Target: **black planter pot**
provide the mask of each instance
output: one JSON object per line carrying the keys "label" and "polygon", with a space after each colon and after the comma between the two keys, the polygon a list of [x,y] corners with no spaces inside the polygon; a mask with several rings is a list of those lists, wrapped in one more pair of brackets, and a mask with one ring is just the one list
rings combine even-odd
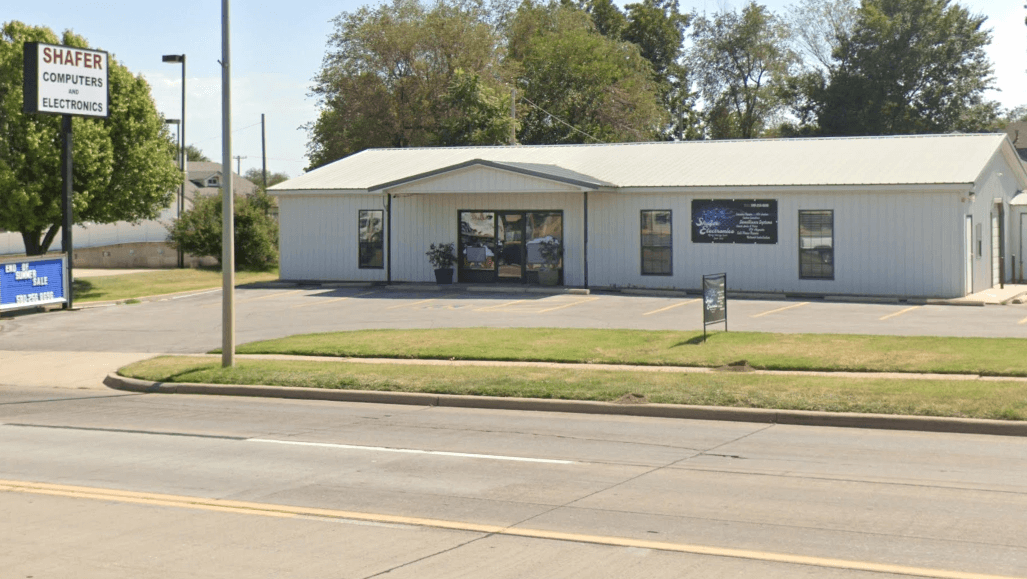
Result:
{"label": "black planter pot", "polygon": [[453,284],[453,276],[454,268],[443,268],[441,269],[435,269],[434,271],[437,284]]}

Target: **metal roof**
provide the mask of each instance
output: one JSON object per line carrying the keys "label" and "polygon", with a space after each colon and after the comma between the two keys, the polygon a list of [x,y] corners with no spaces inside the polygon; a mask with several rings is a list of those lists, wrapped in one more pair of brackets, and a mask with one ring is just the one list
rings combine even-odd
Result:
{"label": "metal roof", "polygon": [[895,185],[974,183],[991,159],[1008,140],[1005,134],[947,134],[943,135],[667,142],[587,145],[368,149],[272,187],[273,192],[321,190],[373,191],[476,163],[519,168],[541,174],[597,184],[599,188],[726,187]]}

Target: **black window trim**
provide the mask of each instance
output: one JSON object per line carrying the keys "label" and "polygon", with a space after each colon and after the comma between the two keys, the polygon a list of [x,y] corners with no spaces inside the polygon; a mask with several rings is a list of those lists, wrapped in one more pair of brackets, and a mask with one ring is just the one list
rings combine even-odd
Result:
{"label": "black window trim", "polygon": [[[640,241],[640,275],[645,276],[662,276],[664,277],[673,276],[673,211],[670,209],[641,209],[639,213],[640,221],[639,239]],[[667,246],[648,246],[643,243],[643,238],[642,220],[645,213],[652,213],[667,212],[669,216],[670,233],[669,234],[670,239]],[[669,264],[669,271],[665,272],[646,272],[645,248],[648,248],[660,247],[661,248],[665,247],[670,251]]]}
{"label": "black window trim", "polygon": [[[381,270],[385,268],[384,249],[384,210],[380,209],[358,209],[358,221],[357,225],[358,239],[357,247],[358,253],[358,269]],[[383,234],[379,243],[381,249],[383,253],[382,265],[364,265],[361,259],[361,246],[365,241],[361,238],[360,227],[360,220],[363,213],[379,213],[382,231]]]}
{"label": "black window trim", "polygon": [[[798,272],[800,280],[808,280],[831,281],[835,280],[835,234],[834,209],[799,209],[797,214],[798,244]],[[817,276],[803,275],[802,258],[803,253],[802,242],[802,213],[830,213],[831,225],[831,276]]]}

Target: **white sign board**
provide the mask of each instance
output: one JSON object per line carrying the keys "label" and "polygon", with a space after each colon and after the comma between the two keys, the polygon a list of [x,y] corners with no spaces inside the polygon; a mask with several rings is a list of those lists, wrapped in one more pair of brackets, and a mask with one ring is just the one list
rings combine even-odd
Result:
{"label": "white sign board", "polygon": [[26,42],[24,49],[24,113],[44,113],[102,118],[108,118],[109,96],[108,53],[101,51],[31,42]]}

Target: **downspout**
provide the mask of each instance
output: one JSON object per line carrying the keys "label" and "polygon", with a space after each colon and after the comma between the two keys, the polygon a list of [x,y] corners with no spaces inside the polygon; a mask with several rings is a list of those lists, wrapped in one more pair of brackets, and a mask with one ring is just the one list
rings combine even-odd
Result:
{"label": "downspout", "polygon": [[392,281],[391,258],[391,242],[392,238],[391,231],[391,209],[392,201],[391,194],[387,194],[386,199],[386,229],[387,227],[386,263],[387,283],[391,285]]}
{"label": "downspout", "polygon": [[584,280],[584,286],[587,290],[589,286],[588,275],[588,192],[587,190],[583,192],[583,206],[584,214],[583,223],[584,221],[583,232],[584,258],[583,260]]}

